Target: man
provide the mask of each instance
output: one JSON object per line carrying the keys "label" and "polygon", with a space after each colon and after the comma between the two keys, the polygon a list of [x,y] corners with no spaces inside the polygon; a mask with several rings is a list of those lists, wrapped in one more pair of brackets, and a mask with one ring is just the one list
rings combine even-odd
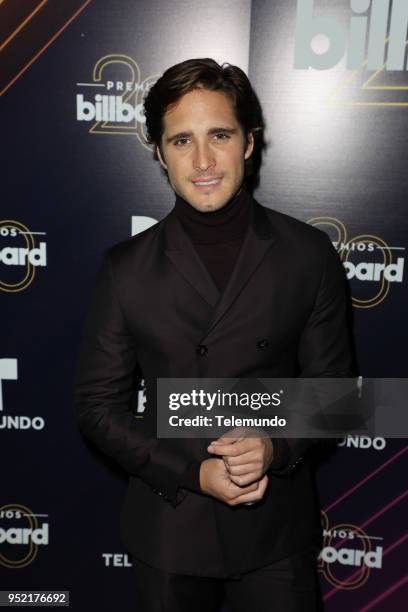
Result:
{"label": "man", "polygon": [[[78,366],[75,391],[78,419],[82,431],[131,475],[121,522],[122,540],[133,555],[136,571],[138,611],[217,610],[224,599],[232,611],[310,611],[316,609],[314,539],[320,525],[306,452],[311,440],[225,437],[209,444],[206,440],[156,439],[156,377],[213,377],[250,378],[347,376],[351,365],[346,329],[343,269],[327,236],[319,230],[257,204],[246,188],[246,167],[258,144],[262,123],[257,99],[245,74],[237,67],[202,59],[187,61],[169,68],[151,89],[145,102],[148,135],[176,196],[175,208],[159,224],[108,250],[100,271],[86,324]],[[143,418],[134,418],[131,407],[137,377],[145,378],[147,401]]]}

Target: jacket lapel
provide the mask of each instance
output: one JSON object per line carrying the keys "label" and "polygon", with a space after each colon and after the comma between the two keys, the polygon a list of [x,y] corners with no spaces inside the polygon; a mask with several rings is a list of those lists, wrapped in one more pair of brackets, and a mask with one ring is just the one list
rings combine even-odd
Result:
{"label": "jacket lapel", "polygon": [[236,262],[226,287],[219,300],[216,306],[209,324],[204,336],[201,341],[205,339],[211,331],[220,321],[227,311],[238,297],[261,262],[268,251],[275,241],[273,229],[266,213],[263,208],[254,199],[251,206],[250,221],[249,226]]}
{"label": "jacket lapel", "polygon": [[252,199],[249,226],[238,257],[224,292],[220,293],[188,236],[183,229],[175,213],[171,211],[166,220],[165,231],[165,246],[164,251],[166,255],[177,269],[189,283],[214,310],[208,326],[202,339],[203,340],[218,323],[242,291],[272,245],[275,241],[273,228],[264,209],[256,201]]}
{"label": "jacket lapel", "polygon": [[165,248],[165,254],[172,262],[177,269],[189,283],[201,296],[208,304],[214,307],[220,298],[220,293],[214,282],[188,236],[183,229],[173,210],[168,216],[166,221]]}

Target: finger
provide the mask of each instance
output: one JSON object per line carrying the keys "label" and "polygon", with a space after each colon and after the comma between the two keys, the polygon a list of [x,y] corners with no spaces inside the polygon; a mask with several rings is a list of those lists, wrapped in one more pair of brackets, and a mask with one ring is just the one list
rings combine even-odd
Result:
{"label": "finger", "polygon": [[212,443],[207,447],[207,451],[214,454],[218,455],[237,456],[244,453],[252,447],[248,443],[248,439],[242,439],[230,444]]}
{"label": "finger", "polygon": [[259,470],[255,470],[247,474],[242,476],[238,476],[230,475],[230,479],[232,482],[240,487],[248,486],[255,482],[259,482],[259,481],[262,476],[262,471],[260,468]]}
{"label": "finger", "polygon": [[250,463],[262,463],[261,456],[255,451],[250,451],[237,456],[231,456],[223,455],[224,462],[230,467],[235,466],[241,466]]}
{"label": "finger", "polygon": [[241,465],[236,465],[238,466],[232,465],[232,466],[224,462],[225,465],[230,475],[239,476],[244,476],[250,473],[253,473],[259,470],[259,464],[255,463],[249,463]]}
{"label": "finger", "polygon": [[230,430],[222,436],[216,440],[211,442],[211,444],[217,444],[234,443],[245,439],[250,440],[255,440],[255,444],[259,444],[260,440],[263,438],[259,437],[259,432],[257,429],[244,427],[237,427]]}
{"label": "finger", "polygon": [[230,449],[243,440],[240,438],[232,438],[228,440],[220,438],[218,441],[211,442],[206,449],[210,452],[220,452],[220,448],[221,449],[225,448]]}
{"label": "finger", "polygon": [[235,430],[231,430],[224,435],[219,437],[217,440],[210,442],[210,444],[223,444],[234,443],[243,439],[245,437],[241,434],[243,433],[237,429],[233,429]]}
{"label": "finger", "polygon": [[251,450],[259,452],[263,452],[264,447],[263,443],[260,438],[237,438],[235,442],[228,444],[221,442],[221,437],[219,442],[212,442],[207,448],[208,452],[212,452],[215,454],[224,454],[234,456],[236,456],[245,452],[250,452]]}
{"label": "finger", "polygon": [[235,498],[228,503],[231,505],[236,505],[254,501],[259,501],[263,496],[265,492],[268,482],[268,476],[265,474],[262,479],[258,481],[259,485],[257,490],[252,492],[244,493]]}
{"label": "finger", "polygon": [[244,487],[237,485],[231,481],[229,481],[227,493],[226,495],[229,500],[232,500],[244,494],[252,493],[257,491],[259,487],[259,478],[257,481],[253,482]]}
{"label": "finger", "polygon": [[212,443],[224,443],[235,442],[244,439],[245,435],[246,429],[242,427],[236,427],[230,430],[229,430],[222,436]]}
{"label": "finger", "polygon": [[263,442],[264,438],[257,436],[253,436],[238,434],[234,435],[226,435],[222,436],[216,440],[214,440],[209,444],[218,444],[222,443],[222,444],[246,440],[253,444],[255,446],[259,446]]}

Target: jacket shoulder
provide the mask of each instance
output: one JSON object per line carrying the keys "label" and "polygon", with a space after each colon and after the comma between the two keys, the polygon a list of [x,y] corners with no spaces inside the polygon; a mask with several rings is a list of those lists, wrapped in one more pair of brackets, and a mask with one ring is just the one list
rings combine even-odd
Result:
{"label": "jacket shoulder", "polygon": [[133,236],[114,245],[107,249],[107,254],[111,259],[111,261],[115,264],[121,263],[133,258],[152,245],[160,238],[166,220],[168,215],[161,220],[158,221],[153,225]]}
{"label": "jacket shoulder", "polygon": [[266,215],[275,233],[281,238],[287,242],[291,242],[299,244],[304,248],[309,247],[315,249],[327,251],[328,245],[334,248],[328,235],[322,230],[287,214],[283,213],[257,203]]}

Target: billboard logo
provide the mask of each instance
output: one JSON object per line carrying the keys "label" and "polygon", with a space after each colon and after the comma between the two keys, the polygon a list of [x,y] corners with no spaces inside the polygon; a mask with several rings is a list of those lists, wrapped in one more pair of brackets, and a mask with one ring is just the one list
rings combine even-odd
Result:
{"label": "billboard logo", "polygon": [[330,217],[318,217],[308,220],[309,224],[320,227],[328,233],[334,246],[337,250],[346,272],[347,277],[350,282],[353,306],[359,308],[370,308],[378,305],[387,297],[390,291],[391,285],[400,284],[404,281],[405,253],[405,246],[390,246],[381,237],[370,234],[362,234],[349,238],[345,226],[340,220]]}
{"label": "billboard logo", "polygon": [[354,549],[347,547],[337,549],[332,546],[325,546],[320,553],[320,559],[322,559],[324,563],[332,563],[337,562],[343,565],[346,565],[360,567],[363,565],[370,568],[382,568],[382,547],[376,547],[375,551],[366,552],[360,549]]}
{"label": "billboard logo", "polygon": [[12,220],[4,220],[0,222],[0,268],[1,272],[0,285],[0,290],[10,293],[14,293],[19,292],[25,289],[33,282],[38,268],[47,267],[47,247],[46,243],[43,239],[37,244],[35,237],[36,235],[45,236],[46,232],[32,232],[24,225],[18,221]]}
{"label": "billboard logo", "polygon": [[3,413],[3,392],[2,381],[7,380],[18,381],[18,364],[17,359],[8,358],[0,359],[0,430],[23,430],[32,429],[37,431],[43,429],[45,425],[45,422],[43,418],[39,416],[32,417],[19,415],[15,416],[8,415]]}
{"label": "billboard logo", "polygon": [[149,148],[146,142],[145,121],[143,104],[145,96],[160,75],[151,75],[142,80],[140,67],[131,57],[119,54],[110,54],[99,59],[94,66],[91,82],[79,82],[75,85],[85,91],[76,95],[76,121],[92,123],[89,132],[95,134],[136,135],[141,144]]}
{"label": "billboard logo", "polygon": [[[403,71],[407,69],[405,60],[408,23],[408,2],[404,0],[393,0],[390,12],[390,0],[351,0],[350,6],[353,13],[348,30],[333,16],[314,16],[314,0],[297,0],[297,10],[294,57],[294,68],[324,70],[331,69],[339,63],[347,51],[346,69],[351,70],[358,70],[366,63],[366,70],[377,70],[383,68],[392,71]],[[317,37],[323,35],[327,43],[326,48],[316,50]],[[387,30],[388,20],[390,24],[389,33]],[[367,51],[366,56],[366,40],[368,36]]]}
{"label": "billboard logo", "polygon": [[[322,573],[328,582],[338,588],[345,590],[351,590],[361,587],[368,579],[372,569],[382,569],[383,547],[379,545],[373,545],[372,540],[381,541],[383,537],[370,536],[362,529],[355,525],[342,523],[331,527],[326,513],[322,511],[323,544],[318,561],[318,571]],[[357,568],[350,574],[347,568]]]}
{"label": "billboard logo", "polygon": [[401,283],[403,279],[404,262],[404,258],[398,258],[396,263],[390,263],[387,265],[383,263],[363,262],[356,264],[350,261],[345,261],[344,266],[346,270],[348,279],[356,278],[361,281],[380,281],[383,276],[386,281],[393,282],[397,282]]}
{"label": "billboard logo", "polygon": [[0,543],[1,549],[0,560],[0,564],[9,568],[23,568],[33,562],[37,555],[40,546],[45,546],[49,544],[49,523],[38,520],[49,516],[46,514],[35,514],[30,509],[23,505],[19,504],[9,504],[0,507]]}
{"label": "billboard logo", "polygon": [[143,112],[143,105],[139,104],[135,107],[128,103],[123,101],[121,96],[95,94],[95,104],[89,101],[85,101],[81,93],[76,96],[77,102],[77,121],[91,121],[95,119],[99,121],[124,123],[128,123],[136,120],[143,123],[145,120]]}

